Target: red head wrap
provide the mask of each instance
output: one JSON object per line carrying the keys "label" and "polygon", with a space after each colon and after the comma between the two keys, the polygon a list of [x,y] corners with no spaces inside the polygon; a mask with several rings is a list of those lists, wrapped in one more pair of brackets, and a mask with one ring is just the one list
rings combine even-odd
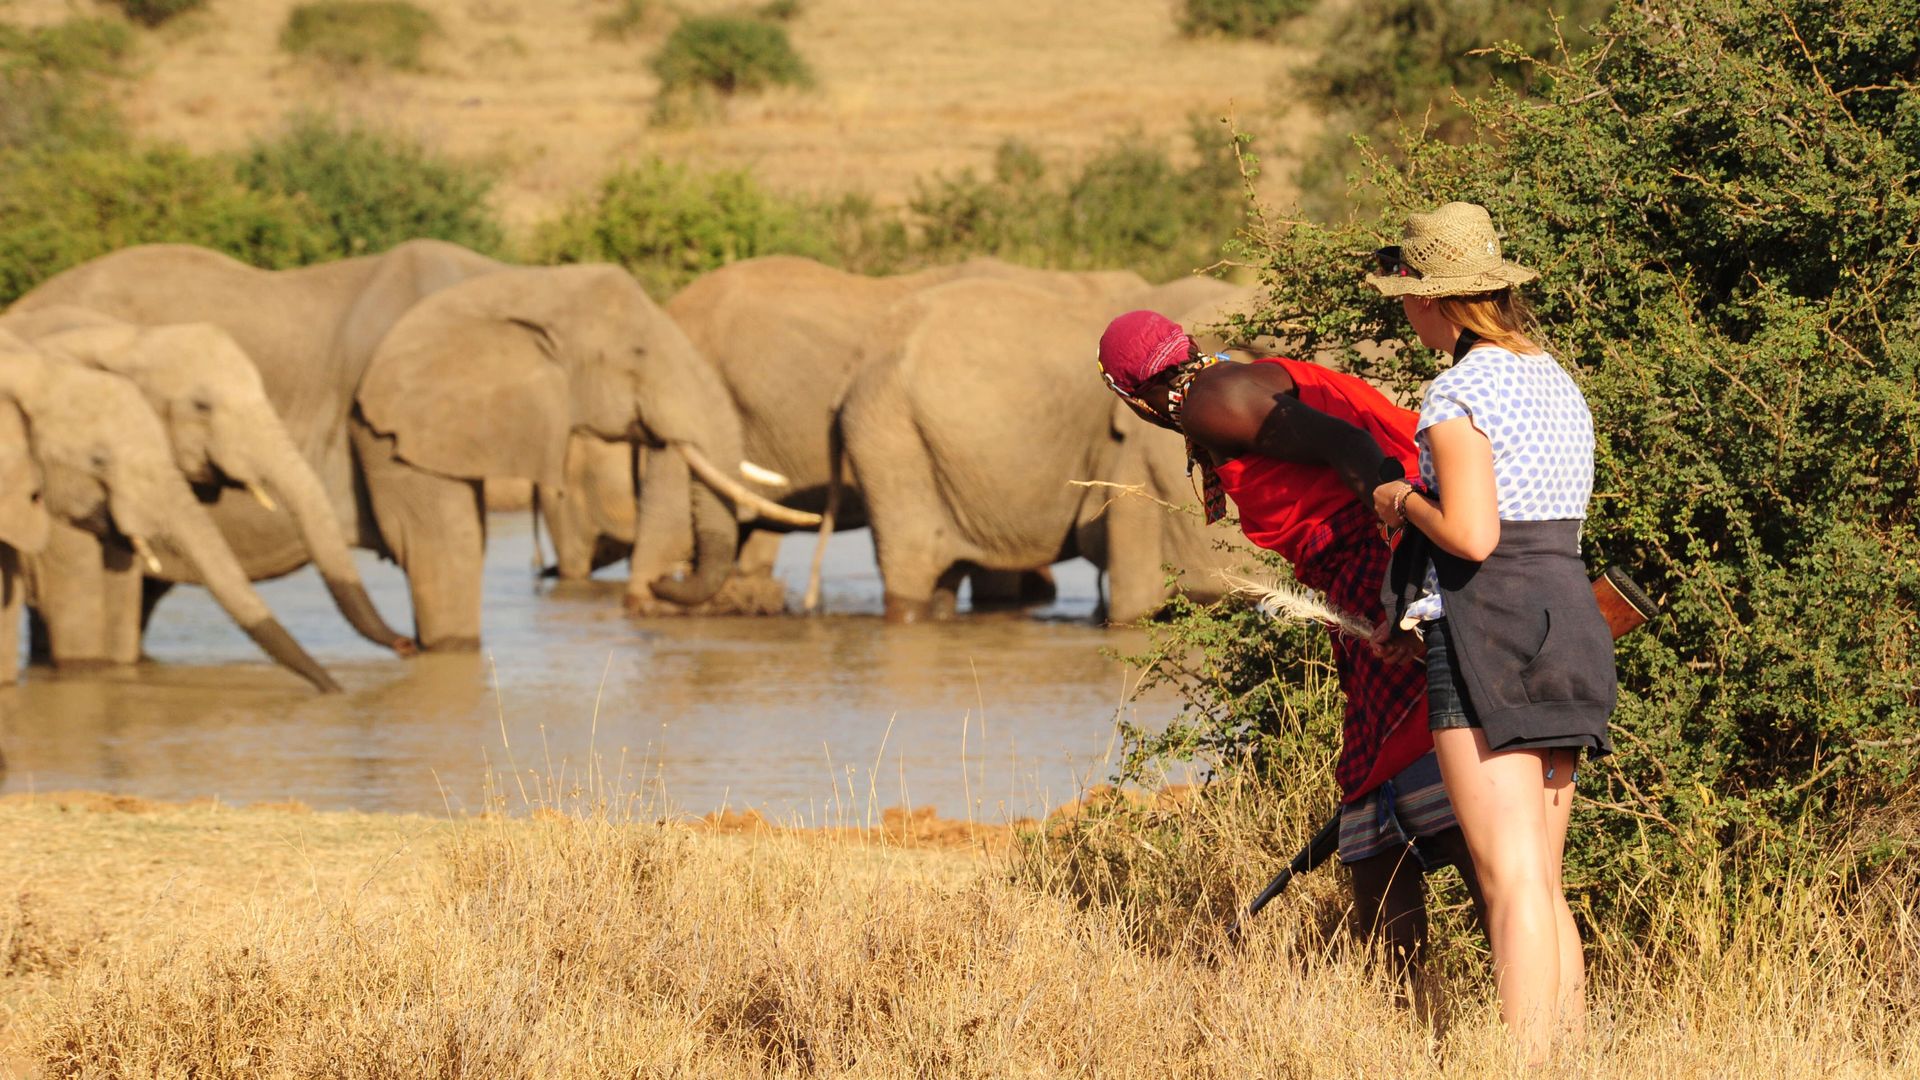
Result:
{"label": "red head wrap", "polygon": [[1134,395],[1146,381],[1168,368],[1184,363],[1193,351],[1192,342],[1179,325],[1155,312],[1139,310],[1126,313],[1113,320],[1102,335],[1099,345],[1099,364],[1115,389],[1126,395]]}

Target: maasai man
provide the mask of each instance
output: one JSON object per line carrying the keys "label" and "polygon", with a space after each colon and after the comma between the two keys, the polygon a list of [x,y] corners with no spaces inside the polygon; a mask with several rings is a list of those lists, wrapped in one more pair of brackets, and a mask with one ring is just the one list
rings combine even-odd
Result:
{"label": "maasai man", "polygon": [[[1377,624],[1384,618],[1380,594],[1391,552],[1372,511],[1375,486],[1417,469],[1416,414],[1396,406],[1363,380],[1307,362],[1270,357],[1242,365],[1200,353],[1180,326],[1152,311],[1132,311],[1112,321],[1100,340],[1099,363],[1108,384],[1143,420],[1185,435],[1191,462],[1202,475],[1208,522],[1222,518],[1231,497],[1248,539],[1287,558],[1300,582],[1325,594],[1332,606]],[[1463,838],[1442,784],[1427,727],[1427,681],[1411,634],[1396,638],[1384,650],[1336,633],[1332,636],[1338,674],[1347,701],[1336,778],[1343,795],[1338,854],[1352,872],[1356,937],[1369,942],[1379,938],[1410,976],[1419,974],[1427,930],[1422,867],[1450,863],[1460,870],[1478,906],[1480,893]]]}

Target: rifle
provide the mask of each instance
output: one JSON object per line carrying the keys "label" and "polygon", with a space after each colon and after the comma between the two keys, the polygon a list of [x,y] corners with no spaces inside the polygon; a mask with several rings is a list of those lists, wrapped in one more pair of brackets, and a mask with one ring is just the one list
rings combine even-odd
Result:
{"label": "rifle", "polygon": [[[1593,593],[1614,640],[1618,640],[1659,614],[1660,608],[1629,576],[1622,567],[1610,566],[1592,582]],[[1228,928],[1229,940],[1237,942],[1241,935],[1243,923],[1257,913],[1287,888],[1295,877],[1316,869],[1337,851],[1341,811],[1337,808],[1332,816],[1233,922]]]}

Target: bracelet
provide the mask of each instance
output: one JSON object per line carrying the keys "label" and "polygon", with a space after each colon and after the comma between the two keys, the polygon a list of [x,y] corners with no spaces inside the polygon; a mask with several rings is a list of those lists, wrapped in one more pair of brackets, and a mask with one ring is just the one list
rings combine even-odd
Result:
{"label": "bracelet", "polygon": [[1395,515],[1401,517],[1402,521],[1406,522],[1405,506],[1410,496],[1416,493],[1417,489],[1409,483],[1405,490],[1396,497],[1392,505]]}

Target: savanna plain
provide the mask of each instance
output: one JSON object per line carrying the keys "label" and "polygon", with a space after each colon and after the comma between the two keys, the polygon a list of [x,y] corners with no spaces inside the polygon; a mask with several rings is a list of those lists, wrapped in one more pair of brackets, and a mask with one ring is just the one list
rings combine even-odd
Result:
{"label": "savanna plain", "polygon": [[[1093,791],[1035,821],[952,820],[855,796],[806,828],[752,814],[693,812],[621,769],[492,774],[484,801],[442,814],[379,813],[11,789],[0,801],[0,1075],[27,1077],[903,1077],[1920,1077],[1920,868],[1860,853],[1920,847],[1911,800],[1771,884],[1706,834],[1688,834],[1685,883],[1651,870],[1612,908],[1637,912],[1632,931],[1590,928],[1587,1030],[1546,1066],[1521,1067],[1496,1014],[1485,946],[1451,871],[1436,873],[1432,1009],[1416,1009],[1382,962],[1352,944],[1339,869],[1308,874],[1232,939],[1232,914],[1312,832],[1330,799],[1328,747],[1254,780],[1226,778],[1204,790]],[[217,0],[153,31],[112,93],[134,132],[210,154],[240,150],[301,107],[379,123],[493,170],[491,204],[514,243],[629,156],[746,170],[776,191],[813,199],[853,190],[896,208],[931,174],[989,167],[1009,137],[1071,162],[1115,138],[1171,139],[1231,107],[1273,162],[1299,158],[1323,132],[1290,81],[1308,46],[1176,35],[1171,4],[806,0],[789,25],[817,85],[726,101],[702,123],[649,124],[660,83],[643,58],[681,12],[608,0],[420,0],[440,26],[419,68],[344,77],[292,61],[274,46],[291,0]],[[56,0],[0,0],[0,18],[44,26],[85,7]],[[1274,168],[1255,182],[1266,197],[1288,197],[1292,173]],[[627,11],[632,33],[595,33]],[[692,14],[738,5],[687,0]]]}

